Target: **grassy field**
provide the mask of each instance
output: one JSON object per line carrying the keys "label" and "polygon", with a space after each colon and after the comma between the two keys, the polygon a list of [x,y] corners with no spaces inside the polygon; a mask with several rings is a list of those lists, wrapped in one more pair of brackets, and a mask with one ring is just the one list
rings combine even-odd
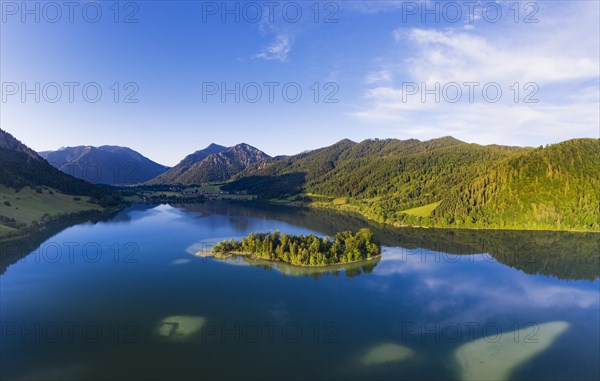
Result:
{"label": "grassy field", "polygon": [[[97,205],[88,203],[89,197],[82,196],[77,198],[71,195],[62,194],[54,189],[42,187],[42,194],[29,187],[26,187],[17,192],[13,189],[0,184],[0,215],[7,218],[12,219],[19,223],[29,225],[34,221],[38,221],[46,214],[53,217],[69,213],[79,212],[87,210],[100,210],[101,208]],[[14,231],[11,227],[0,224],[0,235],[4,235]]]}
{"label": "grassy field", "polygon": [[16,231],[17,229],[11,227],[5,226],[0,224],[0,237],[4,235],[12,233]]}
{"label": "grassy field", "polygon": [[441,204],[441,201],[440,201],[423,206],[402,211],[402,213],[404,213],[412,216],[423,217],[429,217],[435,208]]}

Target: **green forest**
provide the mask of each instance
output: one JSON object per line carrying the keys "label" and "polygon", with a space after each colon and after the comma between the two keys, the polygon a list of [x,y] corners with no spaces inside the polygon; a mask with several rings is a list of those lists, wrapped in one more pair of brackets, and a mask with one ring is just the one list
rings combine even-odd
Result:
{"label": "green forest", "polygon": [[551,230],[600,231],[600,139],[576,139],[539,148],[468,144],[450,137],[421,142],[417,140],[366,140],[360,143],[344,140],[325,148],[293,156],[270,160],[247,168],[222,187],[226,190],[243,191],[261,196],[264,200],[308,205],[358,213],[372,220],[397,226]]}
{"label": "green forest", "polygon": [[371,229],[364,228],[355,233],[348,231],[338,232],[333,239],[327,236],[320,238],[312,234],[308,235],[287,235],[276,231],[272,233],[253,233],[239,241],[233,240],[218,242],[212,249],[213,253],[250,255],[255,258],[273,261],[279,261],[300,266],[324,266],[348,263],[371,259],[381,254],[381,246],[375,239]]}

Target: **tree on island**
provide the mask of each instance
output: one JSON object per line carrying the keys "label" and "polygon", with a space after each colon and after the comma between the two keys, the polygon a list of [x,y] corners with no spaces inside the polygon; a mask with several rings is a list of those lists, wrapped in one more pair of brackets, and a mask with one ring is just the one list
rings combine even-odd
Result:
{"label": "tree on island", "polygon": [[274,261],[280,261],[294,265],[313,266],[323,266],[353,262],[370,259],[381,254],[381,246],[375,239],[371,229],[364,228],[355,233],[345,231],[337,233],[333,240],[327,236],[320,238],[313,234],[307,235],[287,235],[276,231],[272,233],[252,233],[240,241],[232,240],[219,242],[211,250],[216,253],[250,255],[257,258]]}

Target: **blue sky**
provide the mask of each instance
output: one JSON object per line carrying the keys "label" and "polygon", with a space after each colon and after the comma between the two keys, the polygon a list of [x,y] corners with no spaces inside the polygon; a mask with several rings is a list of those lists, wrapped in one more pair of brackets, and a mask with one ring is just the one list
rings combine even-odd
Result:
{"label": "blue sky", "polygon": [[35,150],[51,150],[62,146],[111,144],[130,147],[163,164],[174,165],[186,155],[213,142],[229,146],[244,141],[272,155],[291,154],[328,145],[346,137],[358,141],[369,138],[428,139],[448,135],[480,144],[541,145],[578,137],[600,137],[599,5],[597,1],[516,1],[480,2],[471,8],[466,2],[348,1],[225,1],[122,1],[74,2],[71,9],[62,2],[1,1],[0,70],[2,86],[0,125]]}

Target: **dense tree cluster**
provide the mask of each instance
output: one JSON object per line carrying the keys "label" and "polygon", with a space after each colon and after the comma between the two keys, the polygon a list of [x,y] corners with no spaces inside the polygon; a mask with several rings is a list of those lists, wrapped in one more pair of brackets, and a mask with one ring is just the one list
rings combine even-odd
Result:
{"label": "dense tree cluster", "polygon": [[212,249],[214,253],[231,253],[248,254],[261,259],[286,262],[294,265],[313,266],[322,266],[354,262],[373,258],[381,253],[381,248],[375,239],[371,230],[364,228],[355,233],[347,231],[337,233],[333,239],[327,236],[320,238],[312,234],[299,236],[282,234],[277,231],[272,233],[253,233],[239,241],[234,240],[218,242]]}
{"label": "dense tree cluster", "polygon": [[478,178],[466,186],[455,189],[433,213],[433,217],[442,225],[486,227],[562,230],[568,229],[587,230],[600,230],[600,139],[577,139],[535,150],[496,165],[485,175]]}

